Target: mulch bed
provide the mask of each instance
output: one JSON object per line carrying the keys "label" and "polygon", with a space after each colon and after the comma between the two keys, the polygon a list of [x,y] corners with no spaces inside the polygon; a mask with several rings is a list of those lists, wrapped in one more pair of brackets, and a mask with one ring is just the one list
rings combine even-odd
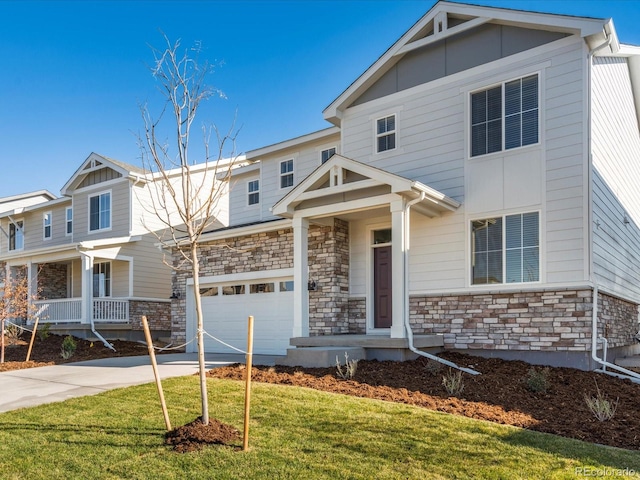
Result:
{"label": "mulch bed", "polygon": [[210,419],[208,425],[203,425],[201,417],[183,426],[173,429],[165,435],[165,443],[173,446],[174,450],[180,453],[190,452],[200,450],[206,445],[229,445],[238,441],[241,437],[239,431],[233,426],[223,423],[216,419]]}

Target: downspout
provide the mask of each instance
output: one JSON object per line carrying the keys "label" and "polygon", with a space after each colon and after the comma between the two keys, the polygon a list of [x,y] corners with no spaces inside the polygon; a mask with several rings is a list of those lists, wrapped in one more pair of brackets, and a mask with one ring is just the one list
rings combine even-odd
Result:
{"label": "downspout", "polygon": [[[618,377],[627,378],[636,383],[640,383],[640,374],[626,369],[617,365],[607,362],[606,355],[602,358],[597,357],[597,344],[599,340],[606,345],[609,343],[603,335],[598,338],[597,330],[598,306],[598,286],[593,273],[593,257],[590,249],[590,275],[593,286],[592,319],[592,331],[591,354],[592,359],[602,367],[595,371]],[[592,127],[591,102],[592,87],[591,84],[593,56],[599,51],[609,46],[612,41],[612,33],[605,30],[606,41],[588,52],[588,87],[589,103],[587,112],[588,116],[588,156],[589,168],[588,172],[589,190],[589,229],[590,239],[589,243],[591,246],[593,239],[593,217],[592,200],[593,196],[592,189],[592,170],[593,170],[591,133]],[[607,367],[611,368],[620,372],[620,374],[606,370]]]}
{"label": "downspout", "polygon": [[[90,325],[92,333],[108,348],[115,352],[117,350],[96,330],[93,315],[90,315]],[[81,250],[79,246],[76,247],[78,253],[88,258],[91,258],[91,256]],[[84,295],[89,295],[89,292],[83,292]]]}
{"label": "downspout", "polygon": [[412,206],[424,200],[425,196],[425,192],[421,192],[420,197],[412,200],[407,203],[405,208],[404,237],[404,244],[405,248],[403,250],[404,270],[403,287],[404,297],[403,301],[404,305],[404,324],[407,336],[407,341],[409,350],[417,355],[425,357],[429,359],[472,375],[478,375],[481,373],[469,368],[461,367],[454,363],[423,351],[417,349],[414,345],[413,333],[411,327],[409,319],[409,266],[410,210]]}

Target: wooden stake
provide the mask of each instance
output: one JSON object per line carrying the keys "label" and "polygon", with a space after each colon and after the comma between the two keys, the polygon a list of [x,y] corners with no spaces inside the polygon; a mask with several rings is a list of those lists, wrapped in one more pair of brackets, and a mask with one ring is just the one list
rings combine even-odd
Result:
{"label": "wooden stake", "polygon": [[141,317],[146,340],[156,382],[157,389],[159,395],[167,431],[171,431],[171,425],[166,405],[161,382],[158,371],[156,359],[150,332],[146,315]]}
{"label": "wooden stake", "polygon": [[26,362],[30,361],[30,357],[35,338],[39,320],[39,319],[38,315],[37,317],[36,315],[35,320],[33,327],[32,334],[30,341],[26,358]]}
{"label": "wooden stake", "polygon": [[247,372],[246,381],[244,415],[243,451],[248,451],[249,433],[249,419],[250,405],[251,387],[252,365],[253,335],[254,316],[248,316],[248,342],[246,360],[246,368]]}

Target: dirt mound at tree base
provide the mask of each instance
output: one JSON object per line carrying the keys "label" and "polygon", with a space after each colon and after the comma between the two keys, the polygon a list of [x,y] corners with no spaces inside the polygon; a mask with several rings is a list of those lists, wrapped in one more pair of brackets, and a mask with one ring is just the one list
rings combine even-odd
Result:
{"label": "dirt mound at tree base", "polygon": [[213,444],[230,445],[240,439],[240,434],[238,430],[232,426],[221,422],[216,419],[210,419],[208,425],[204,425],[200,416],[197,419],[183,426],[176,428],[165,435],[165,443],[172,446],[175,451],[182,453],[196,451],[202,449],[204,445]]}

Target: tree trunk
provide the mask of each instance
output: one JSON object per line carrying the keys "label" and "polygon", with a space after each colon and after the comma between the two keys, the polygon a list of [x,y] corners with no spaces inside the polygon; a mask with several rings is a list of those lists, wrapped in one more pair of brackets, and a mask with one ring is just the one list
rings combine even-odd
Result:
{"label": "tree trunk", "polygon": [[199,365],[199,373],[201,392],[202,414],[202,421],[204,425],[209,425],[207,384],[205,366],[204,337],[203,315],[199,283],[199,266],[197,248],[197,242],[191,242],[191,257],[193,268],[192,267],[194,286],[193,284],[197,326],[198,357]]}

